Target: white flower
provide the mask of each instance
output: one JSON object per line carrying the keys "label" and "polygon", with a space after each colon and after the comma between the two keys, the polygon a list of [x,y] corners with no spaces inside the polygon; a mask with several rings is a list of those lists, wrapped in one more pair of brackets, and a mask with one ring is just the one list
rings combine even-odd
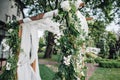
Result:
{"label": "white flower", "polygon": [[3,39],[1,43],[3,47],[2,51],[4,51],[4,52],[9,50],[10,47],[9,46],[6,42],[8,40],[4,39]]}
{"label": "white flower", "polygon": [[62,1],[64,2],[60,2],[62,3],[60,4],[62,9],[65,11],[67,11],[71,10],[71,8],[69,2],[70,1]]}
{"label": "white flower", "polygon": [[8,31],[10,34],[13,30],[14,29],[9,29]]}
{"label": "white flower", "polygon": [[79,76],[78,78],[77,76],[77,80],[80,80]]}
{"label": "white flower", "polygon": [[68,55],[70,56],[64,57],[64,64],[68,66],[70,65],[70,60],[72,56],[73,55]]}
{"label": "white flower", "polygon": [[84,72],[82,70],[81,75],[84,76],[85,76]]}
{"label": "white flower", "polygon": [[11,65],[8,61],[6,65],[6,70],[10,70],[11,66]]}
{"label": "white flower", "polygon": [[62,25],[60,26],[61,30],[65,30],[66,28],[66,27]]}
{"label": "white flower", "polygon": [[58,42],[55,44],[59,46],[61,44]]}
{"label": "white flower", "polygon": [[58,42],[56,38],[54,41],[56,44]]}
{"label": "white flower", "polygon": [[56,44],[56,45],[60,45],[60,44],[56,38],[54,41]]}

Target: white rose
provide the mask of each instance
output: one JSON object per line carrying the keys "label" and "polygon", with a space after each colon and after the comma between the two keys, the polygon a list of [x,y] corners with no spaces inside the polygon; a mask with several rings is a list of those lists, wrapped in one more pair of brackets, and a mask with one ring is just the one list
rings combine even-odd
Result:
{"label": "white rose", "polygon": [[68,66],[70,65],[70,60],[72,56],[70,55],[66,57],[64,57],[64,64]]}
{"label": "white rose", "polygon": [[70,11],[71,9],[69,2],[70,1],[62,1],[64,2],[60,2],[62,3],[60,4],[62,9],[65,11]]}
{"label": "white rose", "polygon": [[11,66],[11,65],[8,61],[6,65],[6,70],[10,70]]}
{"label": "white rose", "polygon": [[59,46],[61,44],[58,42],[55,44]]}
{"label": "white rose", "polygon": [[10,34],[13,30],[14,29],[9,29],[8,31]]}
{"label": "white rose", "polygon": [[84,76],[85,76],[84,72],[82,70],[81,75]]}
{"label": "white rose", "polygon": [[58,42],[56,38],[54,41],[56,44]]}

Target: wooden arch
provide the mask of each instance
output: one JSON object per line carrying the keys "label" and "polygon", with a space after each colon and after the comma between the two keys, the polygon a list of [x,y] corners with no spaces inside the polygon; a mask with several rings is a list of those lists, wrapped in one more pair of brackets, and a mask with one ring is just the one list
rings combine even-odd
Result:
{"label": "wooden arch", "polygon": [[[35,16],[29,17],[32,21],[43,19],[43,16],[47,13],[41,13]],[[31,65],[34,71],[36,71],[36,68],[35,70],[36,66],[35,63],[36,65],[36,59]],[[20,26],[18,34],[18,35],[21,39],[22,33],[22,27]],[[23,23],[24,23],[23,20],[24,19],[18,21],[20,25]],[[91,17],[89,17],[85,19],[88,20],[86,21],[94,19]],[[83,4],[85,3],[82,3],[81,2],[80,7],[85,5]],[[56,15],[54,14],[54,12],[52,16]],[[18,54],[19,56],[19,53]]]}

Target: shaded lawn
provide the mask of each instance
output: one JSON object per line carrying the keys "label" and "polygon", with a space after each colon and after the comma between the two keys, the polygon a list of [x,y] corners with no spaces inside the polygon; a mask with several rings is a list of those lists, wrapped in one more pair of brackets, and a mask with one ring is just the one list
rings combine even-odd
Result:
{"label": "shaded lawn", "polygon": [[[44,58],[49,61],[54,61],[59,62],[60,60],[59,61],[60,57],[60,54],[56,54],[55,56],[53,53],[51,58]],[[44,53],[39,53],[38,55],[39,59],[43,59]]]}
{"label": "shaded lawn", "polygon": [[97,68],[97,70],[93,73],[92,78],[91,76],[89,80],[120,80],[120,68]]}
{"label": "shaded lawn", "polygon": [[40,75],[42,79],[43,80],[53,80],[53,79],[55,75],[55,74],[51,69],[44,65],[39,65],[40,69]]}

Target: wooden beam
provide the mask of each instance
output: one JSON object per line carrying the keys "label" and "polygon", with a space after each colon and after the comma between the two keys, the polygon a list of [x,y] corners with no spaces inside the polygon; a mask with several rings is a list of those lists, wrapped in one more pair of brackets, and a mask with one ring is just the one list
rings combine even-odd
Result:
{"label": "wooden beam", "polygon": [[79,7],[84,7],[85,3],[83,2],[84,3],[80,3]]}
{"label": "wooden beam", "polygon": [[31,65],[34,71],[36,72],[36,60],[34,60],[34,61]]}
{"label": "wooden beam", "polygon": [[[44,15],[44,13],[41,13],[35,16],[29,17],[32,21],[42,19]],[[18,21],[20,25],[21,24],[24,23],[23,20],[24,19]]]}
{"label": "wooden beam", "polygon": [[92,20],[93,20],[93,17],[87,17],[86,19],[87,21]]}

